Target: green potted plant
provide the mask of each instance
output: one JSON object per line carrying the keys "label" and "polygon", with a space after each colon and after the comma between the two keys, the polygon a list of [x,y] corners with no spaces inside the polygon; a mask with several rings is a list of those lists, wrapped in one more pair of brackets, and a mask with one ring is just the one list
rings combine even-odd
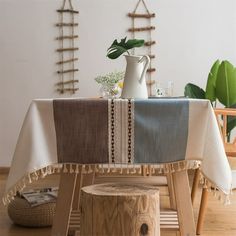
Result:
{"label": "green potted plant", "polygon": [[[236,108],[236,69],[230,62],[225,60],[225,61],[220,62],[218,59],[213,65],[209,73],[205,91],[203,89],[196,85],[189,83],[185,86],[185,90],[184,93],[186,97],[193,98],[208,99],[211,101],[212,105],[216,107],[218,101],[226,107],[229,108]],[[227,127],[227,132],[229,136],[231,131],[236,125],[236,119],[229,117]]]}
{"label": "green potted plant", "polygon": [[107,57],[111,59],[116,59],[122,55],[122,54],[127,53],[127,55],[131,55],[132,54],[128,51],[136,47],[142,47],[144,44],[144,40],[142,39],[129,39],[128,41],[126,36],[125,38],[121,39],[119,43],[116,38],[113,42],[109,48],[107,50]]}
{"label": "green potted plant", "polygon": [[145,75],[150,62],[150,58],[146,55],[142,56],[133,55],[128,51],[136,47],[141,47],[145,44],[143,39],[129,39],[128,41],[126,37],[119,41],[114,40],[110,47],[108,48],[107,57],[111,59],[115,59],[121,56],[122,54],[127,53],[125,56],[127,64],[126,69],[121,97],[124,98],[148,98],[147,88],[146,84]]}
{"label": "green potted plant", "polygon": [[101,75],[96,77],[95,80],[101,87],[100,90],[102,97],[107,98],[114,98],[118,96],[120,91],[120,88],[118,83],[122,81],[124,77],[124,72],[112,72],[105,75]]}

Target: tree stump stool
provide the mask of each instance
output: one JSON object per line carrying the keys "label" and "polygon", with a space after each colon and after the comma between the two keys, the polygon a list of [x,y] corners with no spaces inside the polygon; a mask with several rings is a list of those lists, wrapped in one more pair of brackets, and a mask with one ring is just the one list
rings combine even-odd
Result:
{"label": "tree stump stool", "polygon": [[159,192],[158,188],[146,185],[114,183],[106,183],[104,184],[100,184],[88,186],[81,189],[81,223],[80,230],[81,236],[128,236],[160,236],[160,215]]}

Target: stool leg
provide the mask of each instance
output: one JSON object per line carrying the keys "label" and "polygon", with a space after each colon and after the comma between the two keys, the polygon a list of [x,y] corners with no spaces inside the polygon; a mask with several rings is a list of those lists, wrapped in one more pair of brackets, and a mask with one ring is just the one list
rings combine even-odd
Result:
{"label": "stool leg", "polygon": [[199,212],[197,226],[197,235],[200,235],[202,231],[205,215],[207,207],[208,200],[208,196],[209,194],[207,190],[207,188],[203,188],[202,193],[201,202]]}
{"label": "stool leg", "polygon": [[55,215],[53,220],[53,224],[51,234],[51,236],[67,236],[69,224],[69,219],[71,211],[73,198],[74,194],[74,191],[76,183],[76,178],[77,174],[73,173],[61,173],[60,180],[58,195],[56,206],[56,210]]}

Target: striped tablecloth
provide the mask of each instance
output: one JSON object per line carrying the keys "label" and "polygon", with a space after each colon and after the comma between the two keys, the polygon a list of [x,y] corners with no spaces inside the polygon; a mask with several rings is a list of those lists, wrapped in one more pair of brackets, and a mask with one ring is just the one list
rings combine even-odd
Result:
{"label": "striped tablecloth", "polygon": [[33,100],[26,115],[17,143],[7,183],[5,195],[3,201],[8,204],[17,192],[21,190],[29,183],[56,171],[73,172],[79,172],[81,164],[83,171],[103,171],[106,164],[106,171],[110,171],[124,168],[132,172],[139,171],[141,164],[150,164],[154,173],[171,172],[181,170],[185,168],[195,168],[200,161],[201,171],[206,180],[227,195],[230,193],[232,178],[231,171],[225,154],[223,145],[211,104],[206,100],[176,99],[148,99],[144,100],[120,99],[109,100],[105,99],[95,99],[80,98],[76,99],[55,99]]}

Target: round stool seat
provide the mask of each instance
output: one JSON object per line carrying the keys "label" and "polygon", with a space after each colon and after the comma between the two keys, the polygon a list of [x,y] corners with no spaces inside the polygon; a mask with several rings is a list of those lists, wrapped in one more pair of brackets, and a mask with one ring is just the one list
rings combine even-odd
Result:
{"label": "round stool seat", "polygon": [[53,218],[55,214],[56,203],[54,202],[47,203],[40,205],[32,207],[30,205],[25,199],[17,196],[16,195],[15,199],[10,202],[8,206],[8,214],[10,218],[14,223],[22,226],[31,227],[42,227],[51,226],[52,224]]}

